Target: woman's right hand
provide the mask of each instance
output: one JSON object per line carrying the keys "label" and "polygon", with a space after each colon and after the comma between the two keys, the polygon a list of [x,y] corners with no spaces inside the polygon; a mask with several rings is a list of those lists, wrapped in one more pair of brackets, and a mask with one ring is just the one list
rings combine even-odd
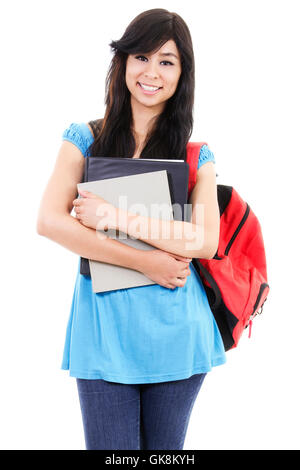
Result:
{"label": "woman's right hand", "polygon": [[177,287],[182,287],[185,285],[187,277],[192,273],[189,268],[189,264],[192,260],[192,258],[188,258],[158,249],[144,251],[143,254],[142,273],[148,277],[156,283],[157,283],[164,287],[174,289]]}

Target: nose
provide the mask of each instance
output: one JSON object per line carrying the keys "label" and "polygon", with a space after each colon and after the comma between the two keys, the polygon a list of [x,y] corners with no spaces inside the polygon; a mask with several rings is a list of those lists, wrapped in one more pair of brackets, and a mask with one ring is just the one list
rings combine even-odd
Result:
{"label": "nose", "polygon": [[158,78],[158,74],[159,76],[155,63],[150,61],[149,61],[145,70],[144,69],[144,73],[145,77],[150,77],[148,78],[154,79]]}

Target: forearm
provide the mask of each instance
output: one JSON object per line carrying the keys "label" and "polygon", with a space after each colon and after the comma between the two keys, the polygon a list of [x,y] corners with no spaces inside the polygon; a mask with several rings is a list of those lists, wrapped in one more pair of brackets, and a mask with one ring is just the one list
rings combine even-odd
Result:
{"label": "forearm", "polygon": [[126,245],[116,240],[111,239],[104,234],[81,224],[74,216],[64,215],[55,217],[52,221],[48,221],[44,228],[39,230],[39,234],[48,238],[80,256],[85,258],[129,268],[142,272],[145,259],[145,252]]}
{"label": "forearm", "polygon": [[188,222],[170,220],[170,221],[152,218],[134,214],[118,208],[117,228],[130,236],[141,240],[159,249],[183,256],[193,258],[209,258],[211,255],[206,242],[203,224],[195,224]]}

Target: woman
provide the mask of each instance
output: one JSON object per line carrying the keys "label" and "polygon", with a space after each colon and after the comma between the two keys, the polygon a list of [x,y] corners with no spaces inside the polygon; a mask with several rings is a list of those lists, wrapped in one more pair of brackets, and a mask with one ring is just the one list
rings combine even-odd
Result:
{"label": "woman", "polygon": [[[209,305],[203,285],[190,261],[193,257],[212,258],[217,250],[219,233],[219,213],[213,155],[206,145],[202,147],[199,157],[197,180],[190,199],[193,209],[191,222],[176,222],[184,225],[186,235],[181,240],[170,234],[170,238],[146,239],[155,249],[142,252],[103,235],[102,239],[96,236],[95,228],[116,227],[113,222],[121,211],[109,204],[111,218],[104,221],[96,214],[97,207],[108,202],[90,192],[77,199],[77,183],[82,181],[85,156],[186,159],[186,146],[192,133],[194,93],[194,58],[191,37],[187,26],[180,16],[163,9],[153,9],[142,13],[130,23],[121,39],[110,44],[114,53],[106,81],[106,109],[104,119],[93,121],[93,128],[85,123],[73,123],[63,132],[63,140],[56,164],[42,200],[38,222],[38,232],[83,257],[130,268],[141,272],[156,283],[151,285],[100,293],[92,293],[91,278],[80,274],[80,259],[68,326],[62,365],[77,381],[87,449],[182,449],[192,408],[206,374],[212,367],[225,363],[224,346]],[[187,250],[186,242],[193,231],[204,229],[204,244]],[[197,204],[205,205],[205,217],[197,220]],[[151,217],[141,219],[142,231],[150,228]],[[127,229],[129,235],[136,235],[129,222]],[[132,214],[126,213],[128,222],[135,218]],[[69,215],[73,208],[77,217]]]}

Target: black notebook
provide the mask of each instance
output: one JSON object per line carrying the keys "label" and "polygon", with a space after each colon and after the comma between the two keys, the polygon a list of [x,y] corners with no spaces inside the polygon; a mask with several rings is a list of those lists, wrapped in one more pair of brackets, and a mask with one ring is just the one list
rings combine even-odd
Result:
{"label": "black notebook", "polygon": [[[183,160],[155,159],[131,158],[105,157],[86,157],[84,174],[82,182],[88,182],[117,177],[133,175],[156,171],[166,170],[168,179],[171,200],[173,207],[173,220],[190,221],[191,215],[187,205],[189,173],[189,164]],[[80,264],[80,272],[81,274],[90,276],[90,272],[88,259],[81,257]]]}

